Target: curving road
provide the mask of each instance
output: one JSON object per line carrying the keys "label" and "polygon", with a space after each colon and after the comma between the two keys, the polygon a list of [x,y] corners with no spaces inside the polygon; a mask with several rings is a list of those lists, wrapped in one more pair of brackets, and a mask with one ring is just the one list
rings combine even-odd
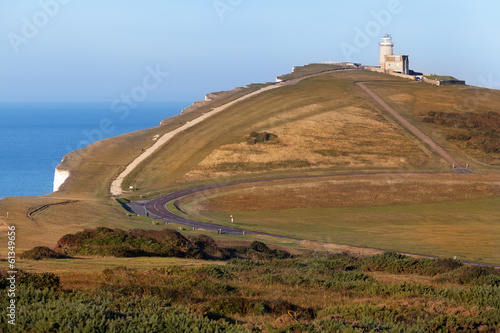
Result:
{"label": "curving road", "polygon": [[[255,180],[245,181],[223,184],[217,184],[187,189],[171,193],[146,201],[141,201],[131,202],[126,205],[128,209],[138,215],[152,217],[170,223],[175,223],[185,225],[189,227],[202,229],[213,230],[226,234],[242,235],[247,234],[253,234],[266,235],[297,240],[302,240],[302,239],[252,231],[210,223],[206,223],[193,220],[177,215],[169,210],[166,206],[168,203],[188,195],[214,189],[243,184],[259,183],[263,183],[281,180],[292,180],[322,178],[345,176],[351,176],[368,175],[361,173],[352,173],[348,174],[335,174],[315,176],[285,177],[260,180]],[[389,175],[395,173],[373,173],[370,175],[378,175],[385,174]]]}

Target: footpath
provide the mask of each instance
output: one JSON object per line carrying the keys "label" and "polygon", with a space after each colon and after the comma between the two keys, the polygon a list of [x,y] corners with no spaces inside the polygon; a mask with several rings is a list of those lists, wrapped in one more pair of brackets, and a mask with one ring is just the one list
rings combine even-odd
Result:
{"label": "footpath", "polygon": [[465,174],[469,174],[474,173],[469,169],[463,166],[445,150],[406,119],[398,113],[383,100],[371,90],[363,84],[364,83],[360,82],[356,84],[361,88],[380,105],[405,128],[412,133],[423,142],[438,154],[453,167],[453,170],[457,173]]}

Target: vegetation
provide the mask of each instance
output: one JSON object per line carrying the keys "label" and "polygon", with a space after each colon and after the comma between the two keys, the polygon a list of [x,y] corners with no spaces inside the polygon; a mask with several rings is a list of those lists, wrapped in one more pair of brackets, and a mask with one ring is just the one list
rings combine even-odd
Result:
{"label": "vegetation", "polygon": [[36,247],[32,249],[21,254],[20,257],[22,259],[34,260],[51,259],[60,259],[69,258],[66,255],[55,251],[47,247],[39,246],[41,247]]}
{"label": "vegetation", "polygon": [[265,132],[259,133],[258,133],[254,131],[247,138],[247,143],[253,145],[259,143],[266,143],[277,139],[278,136],[272,133]]}
{"label": "vegetation", "polygon": [[345,66],[333,64],[307,64],[309,65],[294,67],[293,73],[286,74],[278,77],[278,79],[285,81],[295,79],[309,75],[312,75],[330,71],[335,70],[347,68],[355,68],[352,66]]}
{"label": "vegetation", "polygon": [[452,76],[434,75],[429,75],[425,77],[430,80],[447,81],[456,81],[457,79]]}
{"label": "vegetation", "polygon": [[491,172],[498,173],[498,166],[500,166],[500,154],[491,152],[487,154],[480,149],[475,149],[455,140],[447,140],[448,135],[455,135],[455,130],[464,131],[468,128],[457,128],[421,121],[431,112],[444,115],[449,113],[464,114],[466,118],[472,116],[486,119],[499,113],[497,108],[500,103],[500,91],[462,85],[458,86],[454,85],[440,87],[424,84],[406,84],[401,81],[401,83],[389,82],[368,83],[367,86],[384,99],[392,107],[427,135],[443,147],[457,159],[471,165],[474,172]]}
{"label": "vegetation", "polygon": [[496,154],[500,153],[500,113],[492,112],[482,114],[471,112],[462,113],[452,112],[439,112],[429,111],[426,116],[421,119],[425,122],[449,128],[446,140],[463,142],[466,148],[482,151],[487,154],[491,153]]}
{"label": "vegetation", "polygon": [[[498,94],[491,90],[482,91],[479,99],[475,87],[458,87],[438,89],[429,85],[420,85],[390,76],[366,71],[341,71],[306,79],[298,83],[269,91],[236,104],[207,121],[179,134],[157,153],[138,167],[125,181],[125,188],[132,184],[136,190],[125,195],[127,200],[142,200],[178,189],[201,185],[261,178],[282,177],[310,174],[417,171],[449,171],[449,167],[402,132],[379,112],[378,108],[353,82],[366,81],[378,81],[368,85],[406,117],[411,110],[416,117],[431,110],[440,111],[451,110],[456,102],[474,100],[470,110],[479,113],[493,111],[499,102]],[[183,113],[164,122],[162,126],[101,141],[67,156],[63,166],[73,173],[60,192],[40,198],[11,198],[0,201],[0,210],[9,212],[9,219],[25,231],[18,241],[21,249],[27,249],[37,246],[51,246],[65,234],[77,232],[83,228],[105,227],[126,229],[141,228],[160,229],[148,220],[140,219],[126,210],[113,198],[109,197],[109,184],[120,171],[145,149],[154,144],[153,138],[171,131],[218,106],[261,88],[256,85],[224,94],[219,94],[209,102],[198,104]],[[245,137],[253,131],[273,133],[279,136],[279,144],[246,145]],[[78,199],[69,205],[54,205],[35,214],[36,225],[26,214],[31,208]],[[484,166],[470,162],[474,171],[484,170]],[[435,127],[415,119],[425,127]],[[430,130],[438,136],[441,132]],[[446,142],[450,148],[454,142]]]}
{"label": "vegetation", "polygon": [[[57,252],[49,249],[44,252],[50,252],[53,258],[66,258],[65,254],[89,256],[138,257],[172,257],[202,259],[217,259],[242,258],[267,259],[275,258],[280,259],[291,257],[288,252],[281,250],[272,250],[263,243],[255,240],[249,246],[219,247],[213,238],[203,234],[186,237],[176,231],[169,229],[164,229],[160,231],[144,230],[133,230],[127,231],[101,227],[91,230],[87,230],[73,234],[69,234],[62,237],[57,244]],[[22,258],[39,260],[31,254],[40,252],[40,247],[23,253]]]}
{"label": "vegetation", "polygon": [[454,257],[477,262],[500,263],[500,254],[496,249],[498,239],[500,212],[497,208],[500,204],[500,183],[497,175],[463,175],[450,174],[425,175],[383,174],[379,175],[323,177],[320,182],[306,180],[244,184],[201,193],[179,199],[178,206],[191,218],[206,222],[217,221],[228,221],[227,216],[234,215],[236,226],[246,229],[329,243],[334,249],[334,243],[431,255]]}
{"label": "vegetation", "polygon": [[[16,327],[10,331],[29,332],[70,332],[81,331],[104,332],[141,331],[162,332],[306,332],[427,331],[431,332],[454,331],[494,332],[500,328],[500,272],[490,267],[469,267],[454,259],[418,259],[389,252],[368,257],[360,257],[345,253],[311,253],[301,255],[273,256],[235,258],[221,262],[210,262],[198,267],[171,265],[158,268],[142,269],[113,266],[96,274],[83,270],[72,274],[69,280],[67,272],[59,277],[51,273],[33,273],[21,272],[18,281]],[[262,242],[254,242],[244,250],[264,254],[278,254]],[[8,285],[5,272],[0,275],[0,288],[4,290]],[[2,296],[0,306],[6,308],[8,299]],[[1,316],[0,325],[7,328],[6,317]]]}
{"label": "vegetation", "polygon": [[[113,331],[285,332],[330,331],[471,331],[492,332],[500,330],[499,273],[494,268],[465,266],[454,259],[417,259],[393,253],[364,257],[338,252],[339,243],[497,263],[500,259],[498,251],[498,168],[500,156],[493,145],[488,151],[483,148],[498,113],[500,92],[465,86],[436,87],[367,71],[339,71],[306,79],[294,85],[288,83],[239,103],[178,135],[130,174],[124,182],[138,190],[113,199],[108,194],[110,181],[131,161],[154,143],[154,139],[217,107],[263,87],[254,85],[227,93],[209,95],[212,101],[196,104],[180,115],[164,121],[162,126],[107,139],[68,155],[62,164],[73,174],[58,193],[39,198],[8,198],[0,201],[0,211],[9,212],[9,220],[0,217],[2,224],[14,224],[20,232],[16,245],[19,251],[41,245],[52,246],[61,239],[54,251],[41,248],[28,251],[18,263],[25,271],[19,274],[17,326],[11,330],[32,332]],[[292,242],[300,250],[269,246],[248,236],[216,235],[212,238],[194,231],[184,234],[160,226],[151,218],[141,218],[122,208],[124,203],[200,185],[282,177],[333,174],[354,174],[340,178],[299,183],[279,181],[244,189],[223,204],[214,193],[183,204],[182,210],[197,218],[220,223],[233,213],[236,226],[323,242]],[[364,82],[397,111],[462,162],[470,162],[473,171],[493,173],[485,175],[452,175],[449,166],[396,124],[354,82]],[[280,138],[271,144],[248,145],[245,139],[250,132],[275,134]],[[297,69],[288,79],[329,71],[336,66],[320,64]],[[302,253],[304,247],[320,247],[337,253]],[[8,287],[5,271],[0,277],[0,288]],[[3,289],[0,306],[5,308],[8,300]],[[60,253],[73,256],[67,259],[51,259]],[[416,172],[442,172],[434,175],[416,176]],[[481,119],[475,126],[467,125],[474,119]],[[432,121],[422,122],[423,117],[433,117]],[[378,251],[349,248],[358,252]],[[0,325],[7,327],[2,315]]]}

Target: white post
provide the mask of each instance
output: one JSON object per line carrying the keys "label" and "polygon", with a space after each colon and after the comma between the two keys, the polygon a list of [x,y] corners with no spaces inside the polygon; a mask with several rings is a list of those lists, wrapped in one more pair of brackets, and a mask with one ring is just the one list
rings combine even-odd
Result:
{"label": "white post", "polygon": [[232,224],[234,224],[234,220],[233,215],[230,215],[231,223]]}

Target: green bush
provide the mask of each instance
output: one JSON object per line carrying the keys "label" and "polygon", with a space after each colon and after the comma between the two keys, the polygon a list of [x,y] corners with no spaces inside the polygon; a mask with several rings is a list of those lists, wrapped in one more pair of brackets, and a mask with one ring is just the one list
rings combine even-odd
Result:
{"label": "green bush", "polygon": [[[18,270],[16,277],[16,285],[19,286],[21,285],[31,287],[37,289],[60,289],[60,277],[53,273],[30,273],[22,270]],[[11,283],[6,279],[11,275],[7,273],[7,270],[0,270],[0,289],[5,289]]]}
{"label": "green bush", "polygon": [[[84,293],[65,293],[47,290],[39,290],[28,287],[19,287],[18,294],[16,325],[11,331],[18,332],[173,332],[247,332],[242,326],[223,322],[219,322],[191,313],[185,308],[177,306],[173,308],[168,301],[164,301],[155,297],[134,297],[114,296],[107,293],[102,293],[95,295]],[[0,327],[9,327],[6,316],[0,316]],[[7,298],[0,298],[0,303],[3,309],[7,306]]]}
{"label": "green bush", "polygon": [[422,258],[418,259],[392,252],[385,252],[382,254],[378,254],[364,259],[362,263],[364,269],[374,271],[385,271],[394,274],[402,273],[409,274],[416,274],[432,276],[452,271],[464,265],[460,261],[452,259],[432,259]]}
{"label": "green bush", "polygon": [[58,248],[68,253],[82,255],[93,255],[123,257],[156,256],[198,258],[209,257],[198,247],[178,232],[168,229],[157,231],[134,230],[128,231],[101,227],[96,229],[76,233],[63,236],[58,243]]}
{"label": "green bush", "polygon": [[464,267],[460,269],[445,275],[438,278],[437,281],[442,282],[453,282],[461,284],[467,284],[485,286],[500,287],[500,272],[493,267],[477,266],[470,266],[468,267]]}
{"label": "green bush", "polygon": [[34,260],[51,259],[62,259],[71,258],[66,255],[55,251],[47,247],[41,246],[40,247],[36,247],[21,254],[20,257],[22,259]]}

